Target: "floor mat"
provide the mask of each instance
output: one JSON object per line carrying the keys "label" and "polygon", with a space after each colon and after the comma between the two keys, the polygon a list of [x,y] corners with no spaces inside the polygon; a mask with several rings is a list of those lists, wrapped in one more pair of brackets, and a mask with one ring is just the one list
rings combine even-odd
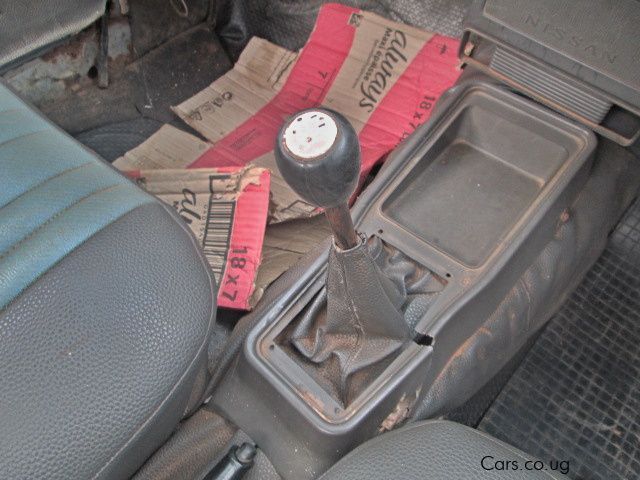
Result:
{"label": "floor mat", "polygon": [[76,135],[76,139],[94,151],[108,162],[112,162],[143,142],[159,129],[164,124],[156,120],[145,118],[137,118],[132,120],[110,124],[86,131]]}
{"label": "floor mat", "polygon": [[[334,0],[254,0],[250,2],[240,2],[232,0],[222,0],[217,2],[219,15],[217,29],[223,42],[235,59],[253,35],[259,36],[291,50],[298,50],[304,45],[314,26],[317,15],[321,6]],[[471,0],[341,0],[339,3],[375,13],[396,21],[452,37],[459,37],[462,33],[462,24],[466,13],[472,4]]]}
{"label": "floor mat", "polygon": [[552,319],[480,423],[479,428],[502,440],[544,460],[570,460],[569,477],[576,479],[627,479],[640,477],[640,199],[630,209],[612,235],[604,253],[556,316]]}

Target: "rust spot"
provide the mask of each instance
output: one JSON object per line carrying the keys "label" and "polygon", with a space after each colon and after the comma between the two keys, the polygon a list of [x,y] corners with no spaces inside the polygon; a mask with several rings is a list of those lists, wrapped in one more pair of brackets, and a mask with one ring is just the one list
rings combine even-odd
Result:
{"label": "rust spot", "polygon": [[445,364],[445,368],[443,370],[449,367],[449,366],[453,361],[455,359],[463,356],[468,349],[473,345],[475,341],[475,336],[479,333],[477,331],[469,337],[453,354],[450,360]]}
{"label": "rust spot", "polygon": [[324,412],[324,403],[311,392],[302,385],[298,385],[298,391],[303,400],[315,410],[319,413]]}
{"label": "rust spot", "polygon": [[408,396],[405,392],[402,396],[391,413],[384,419],[378,429],[379,434],[391,430],[403,424],[409,417],[419,397],[422,388],[418,388],[416,391]]}
{"label": "rust spot", "polygon": [[492,335],[492,333],[490,329],[487,327],[483,326],[479,328],[478,332],[490,336]]}
{"label": "rust spot", "polygon": [[65,43],[43,54],[41,58],[44,62],[57,63],[58,61],[58,57],[64,55],[68,56],[73,59],[76,59],[82,56],[85,45],[89,40],[97,41],[97,31],[93,25],[86,30],[82,32]]}

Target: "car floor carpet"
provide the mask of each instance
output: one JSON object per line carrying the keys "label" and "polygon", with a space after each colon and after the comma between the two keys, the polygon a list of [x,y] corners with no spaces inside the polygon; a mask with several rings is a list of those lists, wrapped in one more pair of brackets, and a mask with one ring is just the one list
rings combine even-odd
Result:
{"label": "car floor carpet", "polygon": [[215,33],[204,23],[176,36],[137,59],[111,80],[108,88],[100,89],[95,84],[77,90],[70,90],[69,94],[60,99],[39,105],[40,110],[52,121],[73,135],[97,128],[142,118],[151,119],[165,124],[177,118],[170,107],[180,103],[206,87],[231,68],[231,63],[221,46]]}

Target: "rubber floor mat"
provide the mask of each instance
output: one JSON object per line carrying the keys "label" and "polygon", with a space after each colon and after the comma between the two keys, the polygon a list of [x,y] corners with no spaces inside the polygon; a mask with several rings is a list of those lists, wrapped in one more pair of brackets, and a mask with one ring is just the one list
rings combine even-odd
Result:
{"label": "rubber floor mat", "polygon": [[76,135],[76,139],[94,151],[108,162],[112,162],[143,142],[159,129],[164,123],[153,119],[143,118],[137,118],[131,120],[104,125],[81,133]]}
{"label": "rubber floor mat", "polygon": [[502,440],[544,460],[570,461],[568,477],[587,480],[640,479],[640,199],[634,203],[612,235],[603,254],[555,317],[551,320],[481,421],[479,428]]}

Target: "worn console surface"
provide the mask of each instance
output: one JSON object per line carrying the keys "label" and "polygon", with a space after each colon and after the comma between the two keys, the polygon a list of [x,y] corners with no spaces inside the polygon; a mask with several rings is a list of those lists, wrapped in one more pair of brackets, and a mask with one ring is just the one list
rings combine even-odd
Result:
{"label": "worn console surface", "polygon": [[[356,387],[341,396],[327,379],[332,368],[309,363],[292,342],[294,330],[314,302],[326,303],[327,253],[322,253],[269,311],[264,312],[246,339],[242,354],[212,399],[220,409],[258,442],[284,478],[314,478],[355,445],[403,421],[454,353],[485,320],[556,230],[586,179],[596,140],[591,132],[504,89],[482,84],[460,85],[435,117],[402,145],[357,202],[354,211],[356,227],[367,243],[378,270],[402,292],[396,304],[412,334],[372,367],[374,374],[354,376]],[[361,298],[367,295],[366,286],[357,290]]]}

